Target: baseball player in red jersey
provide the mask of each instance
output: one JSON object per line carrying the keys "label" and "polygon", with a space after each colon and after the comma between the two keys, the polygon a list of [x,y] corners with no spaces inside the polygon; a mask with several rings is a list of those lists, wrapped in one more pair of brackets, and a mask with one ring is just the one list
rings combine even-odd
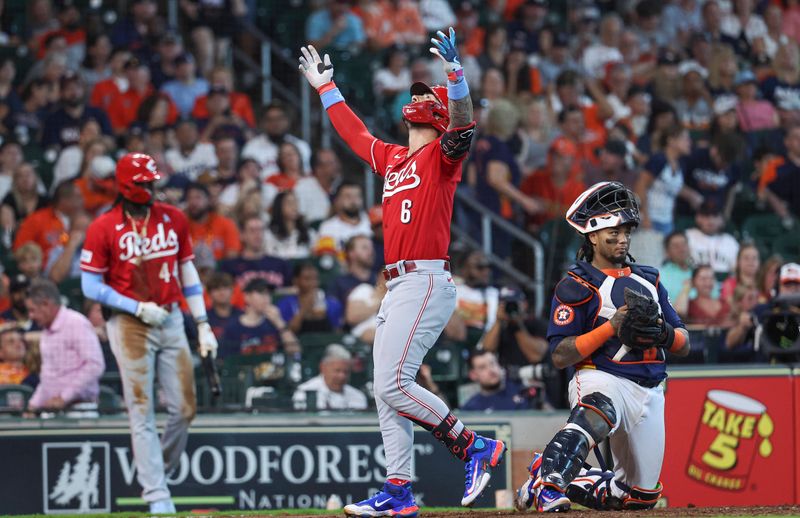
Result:
{"label": "baseball player in red jersey", "polygon": [[[217,343],[208,323],[199,275],[192,262],[194,256],[186,217],[178,208],[153,201],[154,182],[160,178],[153,159],[149,155],[132,153],[120,158],[116,168],[116,176],[120,195],[114,207],[90,224],[80,259],[83,295],[109,307],[113,314],[107,324],[108,337],[120,371],[131,428],[134,459],[143,498],[149,504],[151,513],[174,513],[175,509],[166,482],[167,474],[177,467],[186,444],[189,426],[195,414],[196,404],[192,361],[179,303],[182,293],[198,326],[200,354],[216,356]],[[167,407],[168,421],[160,442],[156,429],[152,386],[157,372]]]}
{"label": "baseball player in red jersey", "polygon": [[355,516],[417,516],[418,510],[410,484],[413,440],[412,427],[416,423],[433,433],[455,456],[466,463],[466,486],[461,503],[470,506],[489,483],[491,469],[500,464],[506,449],[505,443],[477,435],[464,426],[438,397],[416,384],[415,378],[424,357],[436,341],[455,308],[456,288],[452,281],[448,259],[449,233],[455,188],[462,176],[462,163],[467,155],[475,127],[470,96],[456,50],[455,33],[451,27],[448,35],[439,32],[431,51],[443,60],[448,79],[447,87],[430,87],[420,82],[411,86],[412,101],[403,108],[403,116],[409,131],[409,146],[387,144],[374,137],[348,107],[332,79],[333,67],[328,54],[322,60],[312,45],[301,49],[300,70],[312,86],[316,88],[336,130],[356,154],[369,164],[384,180],[382,205],[386,264],[387,292],[379,309],[374,346],[374,389],[387,466],[387,479],[381,491],[371,498],[345,507],[345,514]]}

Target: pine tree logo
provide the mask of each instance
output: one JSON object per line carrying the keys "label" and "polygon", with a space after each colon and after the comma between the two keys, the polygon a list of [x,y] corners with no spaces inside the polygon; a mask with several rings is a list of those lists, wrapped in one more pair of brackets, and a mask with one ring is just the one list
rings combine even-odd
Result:
{"label": "pine tree logo", "polygon": [[43,445],[44,479],[44,504],[45,513],[69,513],[110,512],[109,479],[109,444],[105,442],[93,442],[87,441],[79,443],[47,443]]}

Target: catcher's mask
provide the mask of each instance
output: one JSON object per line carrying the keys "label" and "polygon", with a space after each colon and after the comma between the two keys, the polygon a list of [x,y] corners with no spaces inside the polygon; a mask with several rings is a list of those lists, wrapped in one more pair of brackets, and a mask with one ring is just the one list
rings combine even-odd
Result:
{"label": "catcher's mask", "polygon": [[639,203],[634,193],[619,182],[600,182],[590,187],[579,196],[567,211],[566,216],[567,222],[581,234],[587,234],[599,230],[626,224],[637,226],[640,222]]}
{"label": "catcher's mask", "polygon": [[443,86],[435,86],[431,87],[421,82],[416,82],[411,86],[410,91],[412,96],[417,95],[432,94],[436,97],[438,101],[430,100],[411,102],[402,107],[402,115],[405,120],[414,123],[431,125],[441,133],[446,132],[450,121],[448,109],[448,105],[447,88]]}

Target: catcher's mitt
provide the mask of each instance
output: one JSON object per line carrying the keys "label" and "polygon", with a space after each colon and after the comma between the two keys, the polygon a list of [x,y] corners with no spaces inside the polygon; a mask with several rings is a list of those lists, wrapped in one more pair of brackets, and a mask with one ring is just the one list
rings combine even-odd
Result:
{"label": "catcher's mitt", "polygon": [[658,304],[651,298],[625,287],[624,297],[627,308],[627,313],[618,331],[618,335],[623,344],[633,348],[642,349],[663,346],[665,342],[666,329],[663,321],[660,317]]}

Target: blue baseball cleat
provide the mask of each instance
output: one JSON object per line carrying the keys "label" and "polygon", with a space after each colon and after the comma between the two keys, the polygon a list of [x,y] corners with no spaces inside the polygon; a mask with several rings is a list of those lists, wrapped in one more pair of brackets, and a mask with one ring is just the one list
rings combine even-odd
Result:
{"label": "blue baseball cleat", "polygon": [[350,504],[344,507],[345,515],[365,518],[386,516],[404,518],[412,518],[418,515],[419,508],[415,502],[410,481],[403,485],[396,485],[387,481],[380,492],[368,499],[354,504]]}
{"label": "blue baseball cleat", "polygon": [[540,512],[564,512],[569,510],[571,503],[564,493],[550,486],[543,486],[540,474],[542,456],[542,452],[535,452],[533,459],[529,467],[529,479],[518,489],[514,504],[515,508],[519,511],[526,511],[532,508]]}
{"label": "blue baseball cleat", "polygon": [[497,467],[502,461],[507,447],[502,441],[485,438],[476,434],[473,442],[467,450],[468,460],[465,467],[466,476],[465,489],[461,504],[463,506],[470,506],[486,487],[491,479],[490,469]]}

